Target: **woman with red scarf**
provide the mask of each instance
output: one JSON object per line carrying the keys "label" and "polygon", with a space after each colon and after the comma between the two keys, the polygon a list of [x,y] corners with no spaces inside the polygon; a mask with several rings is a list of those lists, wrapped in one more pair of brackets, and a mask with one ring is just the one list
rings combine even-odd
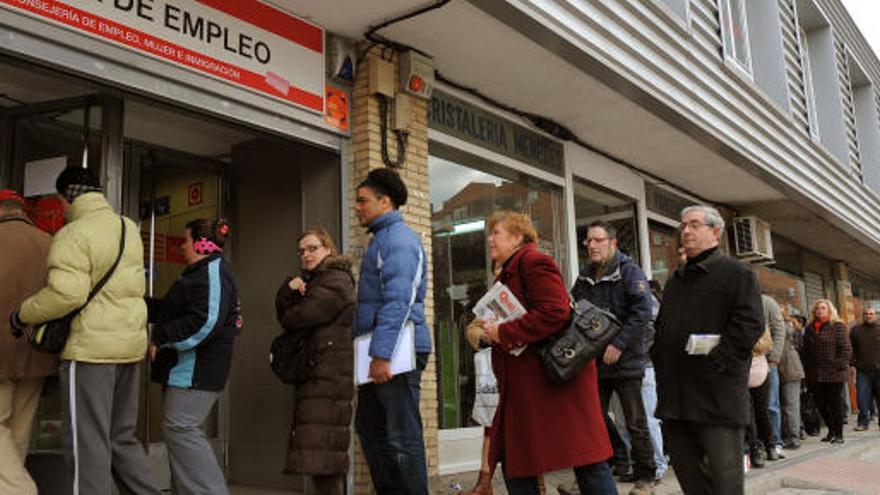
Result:
{"label": "woman with red scarf", "polygon": [[812,309],[813,320],[809,323],[804,333],[803,350],[803,362],[807,383],[822,417],[829,430],[822,441],[837,444],[843,444],[843,389],[847,379],[848,367],[852,351],[845,324],[840,318],[834,306],[830,301],[823,299],[815,302]]}

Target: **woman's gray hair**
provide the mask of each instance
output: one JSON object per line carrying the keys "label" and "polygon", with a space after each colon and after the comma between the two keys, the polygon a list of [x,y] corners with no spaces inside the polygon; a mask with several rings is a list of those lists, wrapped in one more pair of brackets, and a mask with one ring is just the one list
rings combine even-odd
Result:
{"label": "woman's gray hair", "polygon": [[725,227],[725,222],[719,211],[713,207],[705,205],[692,205],[694,206],[685,207],[681,212],[680,217],[683,217],[687,214],[693,212],[700,212],[704,214],[706,224],[711,227],[717,226],[723,232]]}

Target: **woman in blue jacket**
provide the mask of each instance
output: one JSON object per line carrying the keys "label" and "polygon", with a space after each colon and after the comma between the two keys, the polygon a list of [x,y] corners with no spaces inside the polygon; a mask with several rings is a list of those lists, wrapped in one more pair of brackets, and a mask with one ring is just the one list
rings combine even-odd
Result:
{"label": "woman in blue jacket", "polygon": [[187,267],[165,296],[148,302],[150,321],[155,323],[150,350],[152,365],[151,379],[164,386],[164,439],[168,450],[172,479],[177,494],[228,494],[223,475],[202,426],[227,381],[231,362],[234,339],[240,325],[237,284],[228,263],[223,256],[223,247],[230,228],[224,220],[212,221],[200,219],[187,223],[182,249]]}

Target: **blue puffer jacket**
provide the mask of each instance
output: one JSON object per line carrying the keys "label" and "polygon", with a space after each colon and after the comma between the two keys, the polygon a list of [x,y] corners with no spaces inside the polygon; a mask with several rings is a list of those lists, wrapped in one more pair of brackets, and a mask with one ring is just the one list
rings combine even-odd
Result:
{"label": "blue puffer jacket", "polygon": [[635,378],[643,376],[647,357],[646,339],[652,317],[652,295],[646,277],[640,268],[626,255],[617,251],[608,266],[604,276],[597,280],[593,279],[590,273],[591,265],[579,277],[571,292],[575,300],[586,299],[596,305],[613,313],[621,323],[621,330],[612,344],[623,352],[620,358],[613,366],[605,365],[601,357],[597,358],[600,379]]}
{"label": "blue puffer jacket", "polygon": [[406,226],[399,211],[395,210],[381,216],[372,222],[368,230],[374,235],[362,259],[358,285],[356,320],[354,331],[355,337],[374,331],[369,353],[373,358],[390,359],[396,345],[398,334],[409,319],[415,325],[415,345],[417,353],[431,353],[431,340],[425,317],[424,302],[427,290],[427,258],[422,247],[419,235]]}

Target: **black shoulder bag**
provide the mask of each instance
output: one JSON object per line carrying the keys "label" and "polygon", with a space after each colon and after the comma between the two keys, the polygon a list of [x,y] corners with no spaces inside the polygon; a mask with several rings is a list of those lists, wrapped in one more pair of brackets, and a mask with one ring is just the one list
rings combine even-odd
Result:
{"label": "black shoulder bag", "polygon": [[[601,309],[584,298],[572,304],[570,320],[562,330],[533,345],[540,358],[544,369],[551,381],[558,383],[564,383],[580,373],[589,362],[599,356],[620,331],[620,325],[614,314]],[[531,306],[522,266],[522,260],[519,259],[519,273],[527,305]]]}
{"label": "black shoulder bag", "polygon": [[113,264],[108,271],[91,290],[84,304],[75,310],[60,318],[37,325],[27,336],[28,343],[37,350],[48,353],[57,354],[62,352],[69,337],[72,321],[89,303],[108,281],[117,268],[125,248],[125,240],[126,228],[123,217],[120,215],[121,233],[119,247],[119,252]]}
{"label": "black shoulder bag", "polygon": [[[308,382],[313,377],[314,359],[315,350],[313,345],[310,331],[289,332],[285,330],[273,340],[270,347],[269,358],[270,367],[275,375],[282,383],[292,385]],[[294,298],[298,302],[303,296],[297,293]]]}

